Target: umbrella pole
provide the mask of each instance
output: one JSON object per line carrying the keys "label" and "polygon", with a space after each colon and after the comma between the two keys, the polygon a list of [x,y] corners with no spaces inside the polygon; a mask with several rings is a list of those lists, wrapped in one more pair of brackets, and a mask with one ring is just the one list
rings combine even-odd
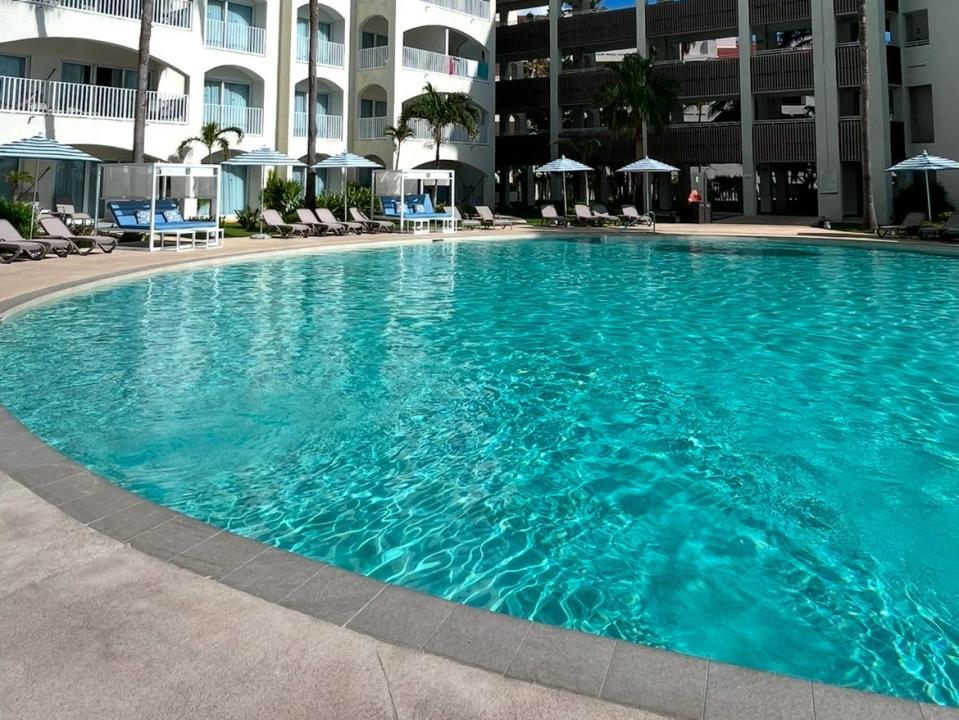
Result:
{"label": "umbrella pole", "polygon": [[28,239],[32,241],[34,234],[34,228],[36,221],[36,215],[38,200],[38,193],[39,171],[40,160],[38,157],[36,160],[34,180],[33,197],[33,201],[31,205],[31,220]]}
{"label": "umbrella pole", "polygon": [[566,178],[566,174],[564,170],[562,173],[562,178],[564,201],[564,217],[568,217],[568,204],[567,195]]}
{"label": "umbrella pole", "polygon": [[928,169],[925,173],[925,179],[927,199],[927,204],[928,218],[930,222],[933,222],[931,200],[931,195],[929,179],[929,173]]}
{"label": "umbrella pole", "polygon": [[345,166],[342,170],[343,196],[344,202],[344,214],[343,218],[344,222],[348,221],[347,196],[347,169]]}

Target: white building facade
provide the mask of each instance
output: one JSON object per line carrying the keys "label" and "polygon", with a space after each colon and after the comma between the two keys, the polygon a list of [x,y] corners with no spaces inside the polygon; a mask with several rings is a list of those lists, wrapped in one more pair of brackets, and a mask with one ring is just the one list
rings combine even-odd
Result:
{"label": "white building facade", "polygon": [[[387,125],[396,124],[405,102],[421,93],[427,81],[443,92],[466,91],[483,110],[483,123],[475,139],[453,127],[441,147],[441,165],[457,170],[457,198],[474,203],[492,200],[494,87],[490,73],[494,38],[491,7],[485,0],[325,0],[320,5],[320,38],[317,49],[318,113],[317,152],[320,158],[347,148],[393,166],[395,158],[392,142],[382,134]],[[306,157],[309,5],[298,0],[155,0],[145,154],[158,161],[174,157],[181,142],[198,134],[205,121],[244,129],[244,140],[230,144],[237,153],[269,146],[296,157]],[[80,148],[105,161],[128,161],[131,157],[140,3],[136,0],[0,0],[0,144],[40,133]],[[41,203],[50,207],[55,196],[70,196],[76,205],[90,208],[95,199],[91,168],[67,164],[51,168],[39,183]],[[262,178],[257,168],[224,172],[224,212],[256,205]],[[415,122],[416,137],[403,144],[399,162],[406,169],[434,162],[435,148],[426,128]],[[207,148],[194,142],[191,160],[206,160]],[[339,176],[319,177],[319,185],[337,190]],[[0,175],[17,166],[8,161],[0,167]]]}

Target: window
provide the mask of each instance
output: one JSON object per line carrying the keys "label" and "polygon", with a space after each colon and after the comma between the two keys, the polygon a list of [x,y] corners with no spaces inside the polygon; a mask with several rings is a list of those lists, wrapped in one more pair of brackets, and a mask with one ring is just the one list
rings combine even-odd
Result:
{"label": "window", "polygon": [[911,120],[911,143],[931,143],[935,141],[934,112],[932,85],[909,87],[909,97]]}
{"label": "window", "polygon": [[387,36],[376,33],[366,32],[362,33],[361,43],[362,49],[368,49],[378,47],[384,47],[388,45],[388,40]]}
{"label": "window", "polygon": [[[326,115],[330,114],[330,95],[327,93],[318,93],[316,102],[317,112],[318,115]],[[294,112],[306,114],[308,110],[308,94],[305,92],[296,92],[295,97],[295,101]]]}
{"label": "window", "polygon": [[0,76],[16,77],[21,78],[26,77],[26,58],[17,56],[5,55],[0,55]]}
{"label": "window", "polygon": [[928,10],[923,10],[907,13],[904,15],[906,23],[906,43],[907,47],[926,45],[929,43],[929,33]]}
{"label": "window", "polygon": [[386,117],[387,113],[386,101],[377,101],[365,99],[361,99],[360,118]]}

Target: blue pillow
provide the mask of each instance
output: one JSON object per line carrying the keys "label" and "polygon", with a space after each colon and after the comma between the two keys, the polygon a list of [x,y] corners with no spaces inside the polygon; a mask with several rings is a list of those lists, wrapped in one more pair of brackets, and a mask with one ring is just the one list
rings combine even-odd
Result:
{"label": "blue pillow", "polygon": [[173,209],[171,210],[166,210],[162,213],[164,220],[168,223],[180,223],[184,222],[184,221],[178,209]]}
{"label": "blue pillow", "polygon": [[137,210],[135,214],[137,225],[149,225],[151,221],[151,214],[149,210]]}

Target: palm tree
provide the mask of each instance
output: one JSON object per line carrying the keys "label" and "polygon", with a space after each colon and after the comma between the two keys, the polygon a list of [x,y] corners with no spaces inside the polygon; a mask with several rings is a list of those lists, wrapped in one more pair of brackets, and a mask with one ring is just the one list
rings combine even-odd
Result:
{"label": "palm tree", "polygon": [[616,75],[614,82],[600,91],[596,98],[604,122],[612,131],[629,131],[633,133],[637,157],[644,157],[643,136],[644,128],[660,130],[669,123],[673,111],[678,105],[678,86],[675,81],[655,73],[653,61],[638,54],[633,54],[624,57],[621,63],[614,68]]}
{"label": "palm tree", "polygon": [[307,93],[308,113],[307,144],[307,165],[305,199],[305,206],[310,209],[316,209],[316,188],[315,171],[313,167],[316,163],[317,115],[317,85],[316,81],[317,67],[317,57],[319,34],[319,0],[309,0],[309,37]]}
{"label": "palm tree", "polygon": [[860,99],[861,157],[862,169],[863,211],[863,229],[867,231],[876,228],[876,214],[871,165],[870,134],[870,120],[869,116],[871,99],[870,94],[870,76],[868,56],[868,29],[866,13],[866,0],[859,0],[858,6],[859,22],[859,56],[861,72]]}
{"label": "palm tree", "polygon": [[395,156],[394,169],[399,169],[402,143],[414,136],[414,130],[405,124],[401,123],[397,126],[389,125],[384,130],[384,135],[392,140],[395,150]]}
{"label": "palm tree", "polygon": [[133,163],[143,163],[145,155],[145,137],[150,51],[152,31],[154,0],[141,0],[140,34],[139,39],[137,74],[137,84],[135,98],[134,131],[133,146]]}
{"label": "palm tree", "polygon": [[228,135],[235,135],[237,143],[242,142],[244,135],[243,129],[234,126],[224,127],[215,122],[208,122],[203,125],[199,135],[185,139],[178,147],[177,154],[184,159],[190,155],[193,143],[198,143],[206,147],[208,152],[205,162],[211,162],[215,147],[222,150],[225,159],[229,159],[230,144]]}
{"label": "palm tree", "polygon": [[424,94],[410,100],[403,109],[399,121],[399,126],[407,126],[411,119],[421,119],[427,123],[435,145],[435,163],[437,170],[440,166],[440,151],[445,128],[458,125],[463,127],[470,139],[475,139],[478,134],[482,112],[478,105],[465,93],[441,93],[434,88],[430,82],[424,88]]}

